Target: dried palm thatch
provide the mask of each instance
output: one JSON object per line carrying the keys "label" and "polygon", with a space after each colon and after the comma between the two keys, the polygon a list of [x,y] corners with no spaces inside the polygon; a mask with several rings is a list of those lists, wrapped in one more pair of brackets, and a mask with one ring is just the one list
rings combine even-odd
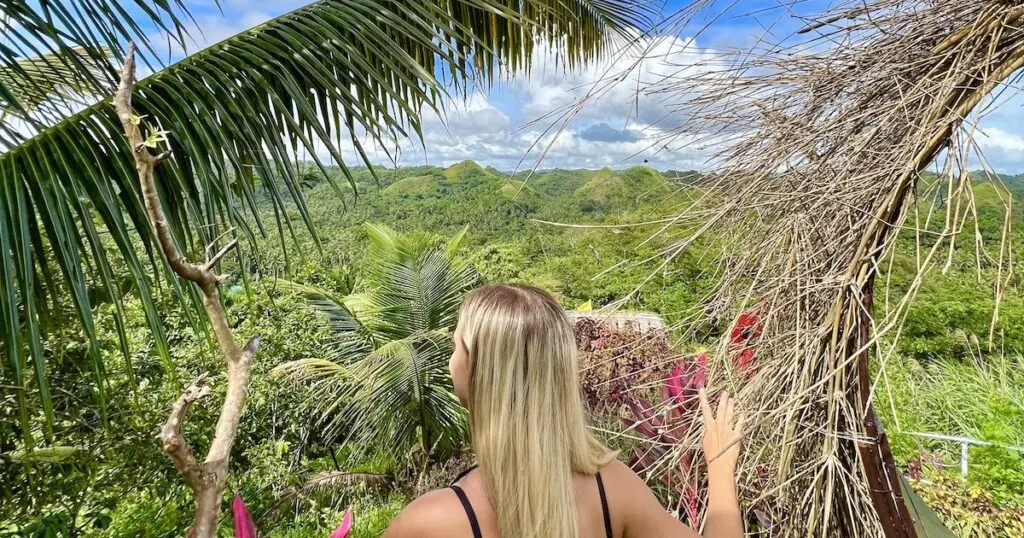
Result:
{"label": "dried palm thatch", "polygon": [[[937,266],[975,213],[968,167],[985,161],[977,150],[975,123],[995,97],[1015,82],[1024,63],[1024,4],[1002,0],[849,0],[811,20],[797,35],[759,42],[752,50],[722,55],[699,69],[689,67],[648,90],[676,100],[682,122],[663,143],[670,146],[714,142],[713,170],[700,203],[673,219],[662,231],[679,235],[663,256],[670,261],[702,234],[713,234],[722,244],[721,284],[702,316],[719,318],[763,300],[765,329],[757,344],[757,374],[743,376],[730,365],[728,344],[723,342],[708,383],[735,392],[752,422],[738,479],[747,505],[773,536],[916,536],[903,503],[885,436],[872,408],[869,355],[885,364],[909,305],[927,272]],[[904,295],[876,307],[873,295],[876,277],[885,270],[898,231],[905,227],[918,237],[917,275]],[[998,295],[1010,277],[1013,260],[1005,239],[993,256],[984,245],[976,244],[978,265],[996,269]],[[694,427],[678,450],[699,446],[699,431]],[[678,458],[670,454],[654,466],[675,465]],[[933,165],[935,176],[922,174]],[[993,332],[1000,321],[996,309]]]}

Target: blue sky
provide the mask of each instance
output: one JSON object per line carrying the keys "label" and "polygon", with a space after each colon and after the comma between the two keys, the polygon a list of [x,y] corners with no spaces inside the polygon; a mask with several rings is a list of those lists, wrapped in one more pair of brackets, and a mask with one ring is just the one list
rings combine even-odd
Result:
{"label": "blue sky", "polygon": [[[651,148],[672,122],[671,110],[661,97],[635,95],[637,80],[648,82],[678,70],[680,65],[696,65],[713,50],[748,47],[770,27],[775,40],[785,38],[802,24],[791,12],[777,7],[781,0],[717,0],[720,5],[734,5],[729,15],[716,20],[692,41],[695,28],[709,22],[702,19],[651,46],[659,60],[648,60],[636,67],[632,58],[617,58],[579,73],[566,74],[553,68],[550,58],[539,52],[531,76],[503,82],[488,91],[475,90],[467,101],[449,104],[447,121],[427,117],[423,146],[417,143],[403,144],[398,162],[402,165],[432,164],[444,166],[467,158],[505,170],[531,166],[544,154],[542,167],[591,168],[606,166],[620,168],[643,163],[662,169],[706,169],[707,154],[697,149],[660,150]],[[188,51],[192,52],[308,3],[296,0],[221,0],[222,12],[212,0],[185,0],[199,26],[192,32],[197,41]],[[1012,97],[982,122],[978,141],[995,170],[1014,173],[1024,172],[1024,126],[1019,119],[1024,98]],[[602,98],[589,102],[570,123],[556,125],[557,137],[547,132],[554,120],[534,121],[583,96],[609,69],[616,72],[630,70],[625,83],[609,89]],[[833,3],[826,0],[805,0],[796,4],[797,13],[813,13]],[[170,58],[177,59],[184,55],[183,50],[162,46]],[[666,12],[673,12],[684,0],[666,0]],[[150,29],[155,40],[166,43],[155,28]],[[386,154],[379,150],[374,157],[383,161]]]}

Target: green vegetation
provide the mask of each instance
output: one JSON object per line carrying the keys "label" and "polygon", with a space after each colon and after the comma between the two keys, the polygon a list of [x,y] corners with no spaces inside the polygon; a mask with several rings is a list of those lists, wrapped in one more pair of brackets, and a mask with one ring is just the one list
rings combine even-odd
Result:
{"label": "green vegetation", "polygon": [[[621,171],[553,170],[513,178],[467,161],[446,169],[426,166],[380,171],[378,181],[364,168],[351,171],[360,194],[358,204],[341,200],[328,182],[311,174],[304,195],[321,244],[298,228],[294,237],[274,231],[245,249],[238,266],[225,269],[239,278],[223,285],[232,326],[241,334],[263,334],[264,340],[236,447],[229,490],[242,493],[265,536],[279,537],[327,535],[347,505],[356,505],[356,536],[375,536],[430,477],[423,477],[459,448],[465,434],[446,379],[447,339],[460,293],[481,281],[529,281],[552,289],[568,309],[590,300],[598,308],[628,294],[659,266],[665,237],[641,245],[658,227],[638,224],[667,212],[664,192],[683,203],[690,185],[642,167]],[[17,407],[7,395],[0,409],[0,482],[12,485],[0,493],[0,535],[177,536],[190,523],[191,498],[152,436],[182,387],[201,372],[218,369],[204,325],[164,286],[152,295],[170,345],[168,358],[158,352],[138,289],[127,287],[116,298],[96,292],[96,341],[106,367],[109,398],[106,419],[92,403],[95,396],[87,335],[74,324],[53,323],[45,330],[43,343],[54,384],[54,450],[24,454]],[[1008,287],[992,351],[986,345],[993,304],[990,264],[984,265],[979,286],[972,251],[958,251],[946,275],[931,274],[910,314],[895,356],[887,362],[875,397],[901,465],[938,457],[955,464],[959,446],[919,440],[905,432],[928,431],[969,436],[1008,445],[1024,445],[1022,360],[1024,304],[1015,280]],[[936,485],[921,492],[942,515],[961,520],[977,511],[979,491],[993,514],[1024,505],[1022,459],[1003,448],[972,448],[970,475],[965,483],[953,472],[926,471]],[[710,290],[707,245],[698,245],[655,274],[626,307],[655,311],[676,322]],[[885,275],[893,294],[908,287],[917,247],[912,234],[905,234],[891,272]],[[186,433],[201,447],[207,442],[215,411],[199,405],[194,410]],[[272,182],[259,182],[256,193],[263,218],[273,218]],[[389,374],[378,384],[359,383],[360,363],[369,365]],[[984,234],[1003,224],[996,210],[979,203]],[[273,371],[306,374],[298,386]],[[977,528],[999,528],[994,516],[980,517]],[[29,417],[35,432],[45,426],[40,412]],[[127,267],[112,265],[113,278],[127,279]],[[592,228],[562,227],[540,221],[600,226]],[[716,327],[706,327],[699,337],[717,339]],[[75,307],[68,301],[57,303],[70,318]],[[417,372],[407,368],[419,357],[427,367]],[[884,289],[879,289],[875,308],[885,309]],[[125,314],[123,328],[117,322],[118,298]],[[648,259],[649,264],[621,265],[621,261]],[[426,388],[424,400],[415,398],[415,386]],[[421,410],[440,418],[424,422]]]}

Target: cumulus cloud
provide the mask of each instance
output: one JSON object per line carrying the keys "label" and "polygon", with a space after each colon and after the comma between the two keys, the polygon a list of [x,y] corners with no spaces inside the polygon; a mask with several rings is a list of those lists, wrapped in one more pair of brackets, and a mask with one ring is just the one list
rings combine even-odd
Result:
{"label": "cumulus cloud", "polygon": [[635,47],[579,71],[566,72],[555,50],[540,46],[534,53],[532,70],[529,75],[505,80],[492,92],[474,90],[467,100],[446,103],[444,119],[428,113],[424,122],[423,143],[409,141],[400,145],[397,152],[377,148],[372,157],[386,161],[390,155],[401,165],[432,164],[443,166],[466,159],[506,170],[535,166],[568,168],[621,167],[644,164],[660,168],[702,168],[706,160],[706,152],[696,146],[665,148],[662,143],[666,130],[679,120],[672,105],[664,96],[638,91],[677,73],[682,69],[696,69],[714,53],[699,47],[695,41],[674,37],[640,39]]}
{"label": "cumulus cloud", "polygon": [[[567,71],[555,50],[541,45],[534,50],[530,74],[500,81],[493,89],[475,88],[466,99],[455,99],[445,103],[441,114],[424,111],[422,140],[400,140],[397,147],[377,147],[368,140],[364,143],[374,162],[405,165],[432,164],[442,167],[468,158],[504,170],[536,166],[569,168],[620,167],[645,164],[662,169],[706,169],[713,137],[678,138],[665,143],[671,129],[685,120],[672,103],[683,96],[661,92],[676,76],[708,69],[716,63],[718,47],[740,45],[759,30],[754,27],[715,27],[698,40],[675,36],[646,37],[638,40],[632,49],[620,52],[580,70]],[[190,53],[266,21],[279,14],[308,3],[301,0],[283,0],[272,3],[255,0],[222,0],[223,15],[212,4],[194,12],[198,24]],[[1001,102],[997,112],[981,122],[977,142],[991,165],[999,171],[1024,171],[1024,131],[1016,117],[1024,98]],[[360,161],[350,144],[342,145],[343,155],[352,162]],[[175,60],[185,53],[174,46],[165,52]],[[316,152],[326,159],[330,157],[322,147]]]}

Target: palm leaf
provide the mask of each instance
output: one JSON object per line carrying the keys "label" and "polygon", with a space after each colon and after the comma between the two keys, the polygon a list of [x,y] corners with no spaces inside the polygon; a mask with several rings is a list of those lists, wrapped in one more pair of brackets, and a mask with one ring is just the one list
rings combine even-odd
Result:
{"label": "palm leaf", "polygon": [[[295,163],[301,151],[308,151],[325,176],[327,170],[316,149],[324,147],[351,184],[355,184],[339,148],[348,142],[368,165],[361,141],[364,135],[381,145],[421,132],[420,113],[423,107],[439,108],[449,85],[463,92],[471,81],[488,83],[500,74],[527,70],[536,40],[553,41],[563,53],[564,65],[574,66],[607,52],[613,35],[629,35],[631,26],[644,20],[635,0],[321,0],[215,45],[137,83],[133,103],[153,129],[165,130],[174,156],[158,173],[159,191],[175,237],[184,251],[195,251],[229,225],[250,236],[264,225],[257,218],[254,231],[244,213],[256,214],[255,194],[246,181],[232,183],[231,178],[259,174],[271,197],[278,228],[291,227],[279,189],[287,191],[306,227],[313,225],[301,194],[301,178]],[[92,309],[86,290],[87,268],[107,265],[93,219],[100,222],[127,266],[161,350],[166,349],[147,271],[169,274],[154,250],[154,239],[144,212],[129,153],[110,105],[102,101],[54,125],[0,155],[0,205],[7,208],[0,218],[6,248],[0,266],[0,325],[10,373],[22,387],[21,368],[27,357],[21,335],[38,333],[37,320],[20,312],[18,305],[32,296],[39,300],[69,292],[86,336],[94,341]],[[144,40],[139,26],[117,2],[97,0],[45,3],[74,29],[63,33],[20,2],[0,0],[0,7],[13,9],[20,47],[1,50],[0,63],[37,54],[30,37],[52,40],[58,50],[82,45],[90,35],[119,55],[126,37]],[[177,27],[170,2],[134,1],[151,19]],[[93,360],[101,401],[105,383],[102,359],[93,345]],[[99,285],[114,297],[118,291],[106,274],[99,274]],[[41,387],[45,370],[42,356],[32,355]],[[52,264],[61,278],[47,278]],[[111,10],[104,17],[93,8]],[[139,249],[152,261],[144,264]]]}
{"label": "palm leaf", "polygon": [[417,335],[387,343],[348,369],[356,382],[340,395],[348,402],[342,412],[330,417],[327,426],[333,431],[349,430],[348,440],[357,441],[357,446],[372,447],[386,446],[407,448],[419,444],[421,438],[426,449],[450,452],[466,438],[465,412],[452,392],[447,370],[448,359],[451,353],[450,339],[439,332]]}
{"label": "palm leaf", "polygon": [[351,309],[347,303],[351,302],[348,297],[337,297],[322,289],[285,280],[278,280],[277,285],[281,291],[294,293],[302,297],[313,307],[327,318],[328,328],[335,336],[335,346],[339,355],[353,357],[363,356],[374,348],[374,338],[372,314]]}
{"label": "palm leaf", "polygon": [[[60,107],[36,109],[42,100],[60,100],[69,94],[53,90],[72,88],[76,94],[106,95],[112,93],[117,78],[109,59],[123,60],[125,40],[132,39],[150,53],[148,57],[157,57],[143,26],[154,26],[176,37],[178,44],[185,45],[185,24],[191,18],[181,0],[63,0],[59,2],[26,2],[22,0],[0,0],[0,32],[4,37],[0,42],[0,102],[6,112],[14,113],[38,127],[60,120],[67,112]],[[0,121],[0,145],[10,146],[22,140],[20,134]]]}
{"label": "palm leaf", "polygon": [[[368,224],[364,227],[372,240],[365,259],[369,262],[365,281],[371,290],[359,296],[361,326],[356,330],[372,332],[373,350],[361,354],[353,347],[343,348],[330,360],[295,361],[278,367],[275,372],[309,386],[322,426],[333,434],[343,434],[365,447],[394,446],[399,457],[404,450],[422,443],[428,451],[452,452],[466,436],[465,413],[453,393],[447,367],[452,350],[451,334],[463,296],[479,282],[478,274],[458,257],[458,249],[465,235],[465,229],[448,242],[426,234],[399,234],[384,225]],[[326,294],[302,287],[304,296],[318,309],[329,313],[350,301],[336,298],[325,302]],[[335,331],[346,330],[339,324]]]}
{"label": "palm leaf", "polygon": [[[109,49],[100,46],[99,52],[106,55],[107,61],[97,64],[91,56],[92,52],[82,48],[73,49],[70,53],[76,56],[75,62],[61,57],[61,53],[19,60],[15,62],[16,68],[4,67],[0,66],[0,86],[4,87],[9,97],[0,96],[0,119],[9,116],[27,119],[30,114],[49,101],[62,102],[91,93],[95,89],[91,82],[103,76],[110,68],[109,59],[112,55]],[[76,62],[82,65],[82,69],[73,68],[68,66]]]}

